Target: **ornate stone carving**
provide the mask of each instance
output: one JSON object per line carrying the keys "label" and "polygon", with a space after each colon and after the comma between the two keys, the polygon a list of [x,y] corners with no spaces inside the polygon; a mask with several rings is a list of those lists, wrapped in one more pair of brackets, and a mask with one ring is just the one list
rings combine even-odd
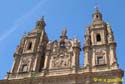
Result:
{"label": "ornate stone carving", "polygon": [[49,50],[51,49],[51,44],[52,44],[50,40],[47,44],[47,45],[46,49]]}
{"label": "ornate stone carving", "polygon": [[70,67],[70,62],[71,64],[70,59],[70,54],[65,53],[67,52],[62,52],[62,50],[60,50],[60,52],[58,54],[54,55],[53,54],[51,58],[52,62],[52,68],[65,68]]}
{"label": "ornate stone carving", "polygon": [[111,32],[109,35],[108,33],[108,40],[109,42],[113,42],[114,40],[114,38]]}
{"label": "ornate stone carving", "polygon": [[105,51],[101,49],[97,49],[95,53],[95,55],[101,55],[101,56],[105,55]]}
{"label": "ornate stone carving", "polygon": [[27,57],[23,58],[21,60],[20,70],[21,70],[23,65],[27,65],[28,67],[28,71],[29,69],[29,67],[31,62],[31,58]]}
{"label": "ornate stone carving", "polygon": [[72,45],[70,41],[67,41],[66,43],[66,47],[68,51],[70,50]]}
{"label": "ornate stone carving", "polygon": [[53,43],[53,47],[52,45],[53,49],[53,53],[54,51],[56,53],[58,50],[59,46],[57,41],[55,40]]}
{"label": "ornate stone carving", "polygon": [[107,27],[108,35],[108,41],[110,42],[114,41],[113,33],[110,25],[107,23]]}

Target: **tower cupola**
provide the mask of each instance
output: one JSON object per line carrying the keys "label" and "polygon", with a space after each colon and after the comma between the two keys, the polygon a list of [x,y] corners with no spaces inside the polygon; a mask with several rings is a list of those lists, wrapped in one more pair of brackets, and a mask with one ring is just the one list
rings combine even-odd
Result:
{"label": "tower cupola", "polygon": [[96,9],[92,16],[93,17],[93,21],[103,20],[102,19],[102,15],[97,6]]}
{"label": "tower cupola", "polygon": [[46,24],[44,20],[44,16],[42,16],[42,18],[38,21],[37,21],[36,25],[37,27],[36,28],[42,27],[43,29],[46,25]]}

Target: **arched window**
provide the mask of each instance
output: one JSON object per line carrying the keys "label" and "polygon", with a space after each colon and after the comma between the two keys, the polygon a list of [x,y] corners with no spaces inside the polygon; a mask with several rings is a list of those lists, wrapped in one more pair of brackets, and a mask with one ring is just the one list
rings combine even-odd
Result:
{"label": "arched window", "polygon": [[101,41],[101,38],[100,34],[97,34],[96,37],[97,42]]}
{"label": "arched window", "polygon": [[96,19],[97,18],[100,16],[96,15]]}
{"label": "arched window", "polygon": [[27,48],[27,50],[31,50],[32,46],[32,42],[29,42]]}

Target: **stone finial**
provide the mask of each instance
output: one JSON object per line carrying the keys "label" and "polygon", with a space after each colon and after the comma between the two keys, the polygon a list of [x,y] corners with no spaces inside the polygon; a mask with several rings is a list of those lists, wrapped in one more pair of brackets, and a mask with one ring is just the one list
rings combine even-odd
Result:
{"label": "stone finial", "polygon": [[92,16],[93,16],[93,20],[95,21],[98,20],[102,20],[102,15],[98,8],[99,7],[95,7],[95,11]]}
{"label": "stone finial", "polygon": [[51,49],[51,46],[52,42],[50,40],[47,44],[46,49],[49,50]]}
{"label": "stone finial", "polygon": [[61,35],[60,38],[66,38],[67,40],[67,34],[66,36],[67,32],[66,26],[63,30]]}
{"label": "stone finial", "polygon": [[62,32],[62,36],[66,36],[67,32],[67,29],[65,27],[64,30]]}
{"label": "stone finial", "polygon": [[45,27],[46,25],[44,20],[44,16],[41,16],[43,17],[39,20],[37,22],[36,26],[41,26]]}
{"label": "stone finial", "polygon": [[95,9],[96,14],[98,11],[99,13],[99,10],[96,4]]}
{"label": "stone finial", "polygon": [[40,21],[44,21],[44,16],[42,16],[42,19],[41,17]]}
{"label": "stone finial", "polygon": [[109,33],[113,33],[111,27],[109,23],[107,23],[107,29]]}
{"label": "stone finial", "polygon": [[73,46],[76,47],[80,47],[80,41],[76,38],[74,38],[73,41]]}
{"label": "stone finial", "polygon": [[23,37],[26,37],[27,35],[26,31],[25,33],[24,31]]}

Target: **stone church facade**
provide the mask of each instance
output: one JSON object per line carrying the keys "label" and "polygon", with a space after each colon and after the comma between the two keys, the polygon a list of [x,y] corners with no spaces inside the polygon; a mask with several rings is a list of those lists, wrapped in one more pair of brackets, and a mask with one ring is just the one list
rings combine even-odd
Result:
{"label": "stone church facade", "polygon": [[[86,28],[85,37],[84,47],[81,49],[80,42],[79,40],[75,38],[71,39],[68,39],[67,33],[67,29],[65,28],[60,36],[60,40],[50,41],[49,40],[46,31],[45,33],[45,28],[46,24],[43,16],[36,24],[36,28],[32,31],[22,37],[20,44],[17,48],[15,53],[14,54],[14,60],[13,65],[11,71],[7,73],[6,77],[4,80],[0,80],[0,84],[122,84],[123,71],[120,69],[117,61],[116,52],[116,42],[115,42],[113,33],[110,25],[104,21],[103,20],[102,15],[98,9],[96,8],[95,12],[92,14],[93,20],[91,24]],[[83,67],[79,67],[79,57],[81,50],[83,50],[84,52],[84,63]]]}

